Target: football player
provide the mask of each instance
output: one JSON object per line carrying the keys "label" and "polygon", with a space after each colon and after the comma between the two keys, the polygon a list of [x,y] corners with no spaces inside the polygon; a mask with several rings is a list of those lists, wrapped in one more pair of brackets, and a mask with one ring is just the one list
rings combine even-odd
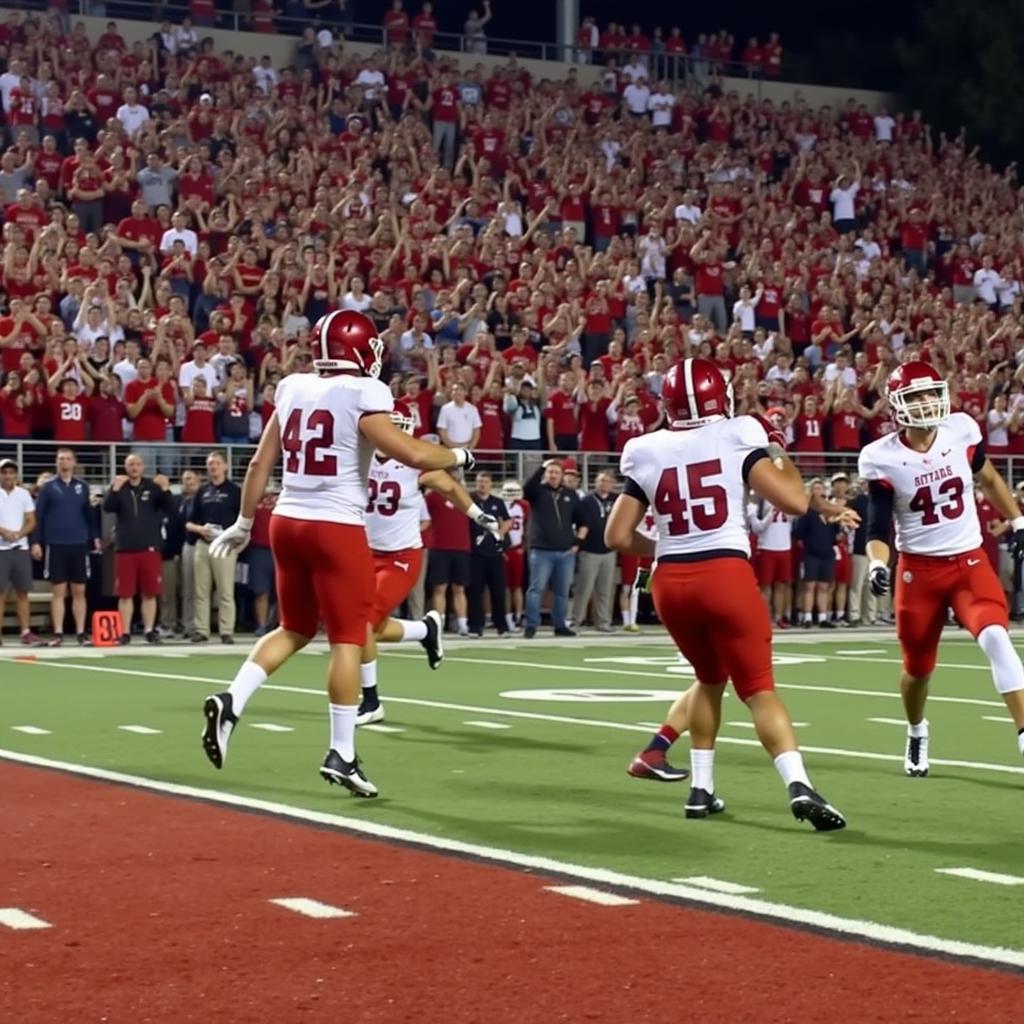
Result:
{"label": "football player", "polygon": [[360,663],[375,596],[374,568],[365,528],[368,472],[375,449],[421,471],[473,466],[473,456],[463,448],[448,449],[412,438],[392,423],[393,396],[378,378],[385,348],[371,319],[358,312],[335,310],[318,320],[312,331],[313,373],[286,376],[277,387],[275,406],[245,476],[240,516],[212,545],[212,556],[241,551],[249,542],[255,511],[280,457],[284,456],[282,489],[271,519],[270,538],[276,573],[281,625],[258,641],[226,692],[207,697],[204,707],[203,749],[216,768],[223,767],[231,737],[247,702],[268,676],[309,643],[323,620],[331,650],[326,679],[330,705],[330,748],[319,770],[322,778],[362,797],[376,797],[378,790],[364,775],[355,751],[355,727],[360,697]]}
{"label": "football player", "polygon": [[521,622],[524,610],[525,551],[526,525],[529,516],[530,508],[523,495],[522,485],[516,480],[505,480],[502,486],[502,495],[513,524],[506,535],[506,546],[504,552],[506,579],[508,594],[506,618],[508,629],[513,630]]}
{"label": "football player", "polygon": [[[404,602],[419,579],[423,555],[421,528],[422,489],[431,490],[441,494],[500,542],[500,526],[497,519],[480,509],[459,482],[449,473],[438,470],[422,472],[382,453],[376,453],[370,467],[366,527],[374,563],[376,587],[367,640],[363,650],[361,669],[362,697],[356,720],[357,726],[380,722],[386,716],[378,694],[377,643],[419,642],[425,649],[430,669],[437,669],[444,657],[442,636],[443,621],[439,612],[431,610],[419,621],[409,621],[390,617],[390,613]],[[391,414],[392,422],[407,434],[413,435],[415,423],[411,416],[397,410]]]}
{"label": "football player", "polygon": [[[717,366],[709,360],[688,358],[670,368],[663,381],[662,397],[667,427],[627,442],[620,461],[625,484],[605,527],[606,545],[622,552],[657,558],[651,586],[657,614],[696,673],[697,684],[673,706],[671,714],[685,718],[691,734],[692,786],[684,808],[688,818],[701,818],[723,811],[725,802],[715,793],[713,770],[724,688],[729,679],[752,715],[760,739],[786,785],[792,814],[822,831],[845,827],[845,817],[813,789],[798,748],[790,715],[774,690],[771,619],[749,560],[750,548],[745,516],[748,488],[788,514],[803,514],[810,502],[799,472],[755,416],[733,416],[732,392]],[[639,758],[649,766],[668,765],[663,754],[679,732],[666,723]],[[649,508],[654,512],[657,535],[655,542],[637,531]]]}
{"label": "football player", "polygon": [[948,383],[931,364],[913,360],[897,368],[888,379],[887,396],[898,430],[867,445],[859,455],[859,475],[869,482],[868,538],[869,580],[873,593],[881,597],[891,589],[889,534],[895,518],[896,575],[894,605],[903,662],[900,688],[908,724],[904,768],[909,777],[927,776],[929,769],[929,724],[924,714],[929,684],[936,662],[938,645],[949,607],[978,643],[990,661],[994,683],[1014,719],[1019,750],[1024,755],[1024,669],[1009,638],[1007,601],[998,577],[984,552],[974,493],[975,483],[1011,526],[1010,548],[1015,558],[1024,558],[1024,518],[1008,487],[986,455],[980,428],[971,415],[951,412]]}

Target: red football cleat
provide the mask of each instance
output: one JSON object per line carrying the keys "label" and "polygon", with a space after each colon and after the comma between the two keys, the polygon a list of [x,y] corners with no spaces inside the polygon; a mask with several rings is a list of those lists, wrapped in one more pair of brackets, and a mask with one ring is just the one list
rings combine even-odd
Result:
{"label": "red football cleat", "polygon": [[648,750],[637,754],[627,768],[627,773],[632,777],[665,782],[675,782],[682,781],[688,778],[690,774],[688,770],[675,767],[667,762],[664,752],[657,750]]}

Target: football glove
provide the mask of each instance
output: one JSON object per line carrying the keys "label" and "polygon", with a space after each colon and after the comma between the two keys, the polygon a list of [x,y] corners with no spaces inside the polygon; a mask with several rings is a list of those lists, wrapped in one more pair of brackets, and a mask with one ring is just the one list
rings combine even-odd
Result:
{"label": "football glove", "polygon": [[456,468],[461,468],[471,472],[475,466],[475,458],[472,452],[467,449],[461,448],[453,448],[456,459]]}
{"label": "football glove", "polygon": [[[468,511],[468,517],[483,530],[490,534],[496,542],[501,543],[500,523],[497,518],[488,514],[478,507],[477,505],[473,504]],[[484,539],[482,534],[477,539],[478,544]]]}
{"label": "football glove", "polygon": [[869,582],[872,593],[876,596],[883,596],[889,592],[890,588],[891,576],[889,568],[885,563],[874,559],[869,566]]}
{"label": "football glove", "polygon": [[1011,554],[1016,561],[1024,561],[1024,517],[1017,517],[1010,521],[1012,532],[1009,543],[1009,549]]}
{"label": "football glove", "polygon": [[239,516],[234,524],[223,531],[210,543],[210,555],[214,558],[223,558],[240,553],[249,545],[253,523],[253,519]]}
{"label": "football glove", "polygon": [[633,588],[636,592],[643,594],[651,594],[653,582],[653,567],[651,568],[639,568],[634,581]]}

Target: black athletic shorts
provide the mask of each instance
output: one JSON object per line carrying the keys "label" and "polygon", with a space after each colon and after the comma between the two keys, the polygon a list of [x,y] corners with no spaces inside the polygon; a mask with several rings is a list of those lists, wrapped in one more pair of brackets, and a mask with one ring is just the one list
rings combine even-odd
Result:
{"label": "black athletic shorts", "polygon": [[71,583],[86,584],[90,577],[89,550],[88,545],[55,544],[46,546],[44,562],[44,579],[55,584]]}
{"label": "black athletic shorts", "polygon": [[834,555],[826,558],[818,557],[808,554],[804,554],[801,569],[801,578],[804,582],[831,583],[835,581],[836,561]]}
{"label": "black athletic shorts", "polygon": [[468,588],[470,581],[470,553],[465,551],[432,549],[429,553],[428,568],[428,586],[432,588],[452,584]]}

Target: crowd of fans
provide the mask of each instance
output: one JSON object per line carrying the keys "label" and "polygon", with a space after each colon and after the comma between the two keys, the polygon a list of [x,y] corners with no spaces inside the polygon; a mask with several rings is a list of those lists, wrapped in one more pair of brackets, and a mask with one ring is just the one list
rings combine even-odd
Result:
{"label": "crowd of fans", "polygon": [[608,29],[583,56],[602,64],[591,85],[574,66],[559,81],[537,80],[513,58],[491,71],[423,46],[414,17],[369,58],[350,53],[336,35],[311,25],[285,68],[267,58],[220,51],[188,21],[129,47],[112,22],[98,39],[54,16],[13,15],[0,25],[0,100],[8,144],[0,157],[0,199],[3,209],[0,438],[134,442],[153,471],[166,470],[164,440],[208,445],[252,441],[273,409],[275,385],[282,375],[311,368],[310,326],[333,307],[365,311],[387,344],[386,378],[421,434],[484,450],[616,452],[628,438],[658,427],[660,379],[671,362],[688,353],[712,357],[732,380],[738,410],[764,412],[782,423],[807,470],[820,471],[827,451],[851,453],[891,428],[883,384],[892,367],[911,356],[929,360],[950,380],[953,405],[978,419],[993,457],[1024,453],[1024,326],[1021,319],[1022,225],[1015,165],[1000,172],[984,164],[964,136],[935,136],[920,117],[847,102],[838,109],[724,94],[713,73],[702,92],[652,79],[651,52]]}

